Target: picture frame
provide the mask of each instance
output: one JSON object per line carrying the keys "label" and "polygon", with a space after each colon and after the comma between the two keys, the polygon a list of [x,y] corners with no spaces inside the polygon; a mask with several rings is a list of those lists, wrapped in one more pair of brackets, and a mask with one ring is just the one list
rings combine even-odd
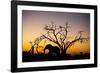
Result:
{"label": "picture frame", "polygon": [[[84,68],[97,67],[97,6],[95,5],[90,5],[72,4],[56,3],[42,2],[24,1],[11,1],[11,72],[16,72],[35,71],[50,70],[67,69],[80,68]],[[85,45],[86,47],[80,50],[80,48],[76,50],[70,50],[69,51],[67,55],[65,55],[63,50],[62,50],[61,50],[61,46],[64,49],[63,47],[66,41],[62,42],[61,41],[62,40],[64,40],[64,34],[63,29],[67,30],[67,28],[72,27],[70,28],[75,27],[74,30],[71,30],[73,33],[69,35],[72,35],[77,29],[81,29],[86,30],[87,34],[83,35],[83,37],[86,36],[88,37],[88,44],[86,40],[87,45],[86,43]],[[44,51],[45,47],[46,48],[50,48],[50,46],[53,46],[51,47],[57,51],[51,50],[49,49],[49,53],[45,54],[42,52],[46,52],[38,49],[39,53],[38,55],[36,51],[34,48],[37,45],[32,45],[36,43],[37,42],[33,42],[33,38],[38,37],[40,36],[38,35],[42,36],[37,40],[46,39],[46,45],[42,45]],[[57,43],[55,42],[56,38],[54,39],[52,38],[53,34],[47,36],[51,36],[52,40],[51,39],[44,35],[44,31],[40,30],[40,29],[44,28],[42,27],[44,26],[45,30],[52,31],[59,29],[57,34],[60,34],[59,37],[57,37],[58,41]],[[72,40],[67,41],[66,45],[72,46],[75,48],[74,43],[71,42],[76,42],[76,40],[79,40],[79,44],[81,41],[81,43],[83,42],[82,33],[85,31],[80,31],[76,37],[74,34],[75,39],[73,40],[72,41],[73,35],[71,39]],[[77,55],[71,56],[69,53],[73,54],[72,55],[76,53],[75,52],[79,54]],[[68,26],[67,26],[68,22],[72,25],[73,26]],[[30,39],[29,33],[31,33],[31,34],[32,39]],[[62,23],[65,23],[66,25],[64,28]],[[64,20],[68,19],[67,24]],[[88,47],[87,50],[84,51],[85,48]],[[48,38],[49,40],[49,46],[47,43],[48,43]],[[54,43],[52,44],[50,44],[51,43],[50,40]],[[50,21],[50,25],[46,25],[44,24],[49,24]],[[57,26],[52,24],[54,24],[57,23]],[[59,40],[61,44],[57,44],[59,42]],[[27,53],[27,49],[29,53],[28,55]],[[51,33],[53,32],[48,32],[48,34]],[[68,16],[68,18],[66,17],[63,16]],[[75,25],[71,24],[74,23],[75,23]],[[57,50],[59,49],[62,51],[60,51]],[[62,34],[63,34],[61,37],[60,35]],[[83,26],[79,25],[82,24]],[[62,43],[63,43],[62,46],[61,43]],[[55,46],[56,48],[56,49],[54,48]],[[42,33],[43,31],[43,34],[40,33]],[[26,41],[25,40],[29,39]],[[87,51],[88,49],[88,53]]]}

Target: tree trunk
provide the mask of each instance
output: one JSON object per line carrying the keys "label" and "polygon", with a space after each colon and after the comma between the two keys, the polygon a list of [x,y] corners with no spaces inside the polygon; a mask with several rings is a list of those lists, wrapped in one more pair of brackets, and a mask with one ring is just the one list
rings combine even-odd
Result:
{"label": "tree trunk", "polygon": [[66,50],[62,50],[61,56],[62,55],[66,55]]}
{"label": "tree trunk", "polygon": [[65,47],[62,51],[61,55],[67,55],[66,50],[67,52],[68,47],[67,50]]}

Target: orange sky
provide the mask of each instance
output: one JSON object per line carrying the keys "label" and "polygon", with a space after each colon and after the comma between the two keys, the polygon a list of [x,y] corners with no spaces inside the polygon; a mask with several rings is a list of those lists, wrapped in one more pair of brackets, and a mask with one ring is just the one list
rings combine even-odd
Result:
{"label": "orange sky", "polygon": [[[41,37],[41,33],[44,34],[45,34],[46,31],[42,28],[46,25],[44,24],[50,24],[51,21],[54,21],[58,27],[60,25],[64,26],[67,20],[69,23],[70,26],[71,24],[71,29],[69,35],[70,36],[72,36],[69,38],[73,39],[76,34],[77,36],[77,32],[81,30],[86,32],[84,34],[83,36],[85,37],[89,37],[90,31],[90,15],[85,13],[70,13],[64,12],[66,13],[62,12],[51,12],[35,11],[28,11],[24,10],[22,13],[22,18],[23,22],[22,20],[23,28],[23,44],[22,42],[23,46],[23,51],[29,51],[31,47],[31,44],[28,42],[33,41],[34,43],[35,38],[39,37],[40,35]],[[87,41],[83,43],[82,44],[78,42],[76,43],[67,50],[68,53],[73,54],[79,54],[81,52],[85,53],[89,52],[90,48],[90,41]],[[47,44],[57,45],[49,41],[47,41],[44,45],[44,42],[42,42],[41,41],[40,46],[45,47],[46,43]],[[40,50],[38,51],[43,52],[43,48],[39,48]],[[36,54],[36,49],[34,50],[35,52]]]}

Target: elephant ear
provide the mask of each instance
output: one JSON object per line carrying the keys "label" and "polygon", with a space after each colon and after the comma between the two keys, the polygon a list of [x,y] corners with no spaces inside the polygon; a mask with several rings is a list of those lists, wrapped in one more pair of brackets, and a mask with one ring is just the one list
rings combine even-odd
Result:
{"label": "elephant ear", "polygon": [[47,48],[44,53],[45,54],[49,54],[49,52],[50,52]]}

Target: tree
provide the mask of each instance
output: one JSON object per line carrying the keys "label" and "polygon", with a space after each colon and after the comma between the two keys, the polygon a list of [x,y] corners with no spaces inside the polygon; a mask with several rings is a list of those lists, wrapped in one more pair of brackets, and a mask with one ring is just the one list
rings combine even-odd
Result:
{"label": "tree", "polygon": [[[50,25],[45,25],[44,29],[46,30],[46,34],[41,34],[43,35],[39,37],[39,40],[47,39],[48,40],[58,45],[58,46],[61,50],[61,54],[66,54],[67,49],[73,45],[74,43],[78,42],[78,41],[82,43],[83,42],[86,40],[88,40],[88,38],[86,38],[82,37],[82,35],[84,31],[79,31],[77,36],[74,37],[76,38],[70,41],[68,38],[69,29],[70,31],[71,27],[72,26],[69,26],[67,22],[65,25],[66,26],[59,25],[61,26],[56,26],[56,24],[52,21]],[[36,42],[35,41],[35,43],[36,43]]]}
{"label": "tree", "polygon": [[35,39],[34,43],[35,49],[36,47],[37,54],[39,54],[38,50],[39,46],[39,43],[44,39],[41,37],[39,37]]}
{"label": "tree", "polygon": [[41,39],[43,38],[39,37],[35,39],[34,42],[34,44],[31,40],[29,43],[31,44],[31,49],[28,51],[31,52],[33,54],[34,54],[33,51],[34,53],[34,48],[36,48],[37,55],[38,54],[39,54],[38,50],[39,46],[39,43],[43,40]]}
{"label": "tree", "polygon": [[34,54],[34,46],[32,41],[28,42],[31,44],[31,49],[28,51],[32,54]]}

